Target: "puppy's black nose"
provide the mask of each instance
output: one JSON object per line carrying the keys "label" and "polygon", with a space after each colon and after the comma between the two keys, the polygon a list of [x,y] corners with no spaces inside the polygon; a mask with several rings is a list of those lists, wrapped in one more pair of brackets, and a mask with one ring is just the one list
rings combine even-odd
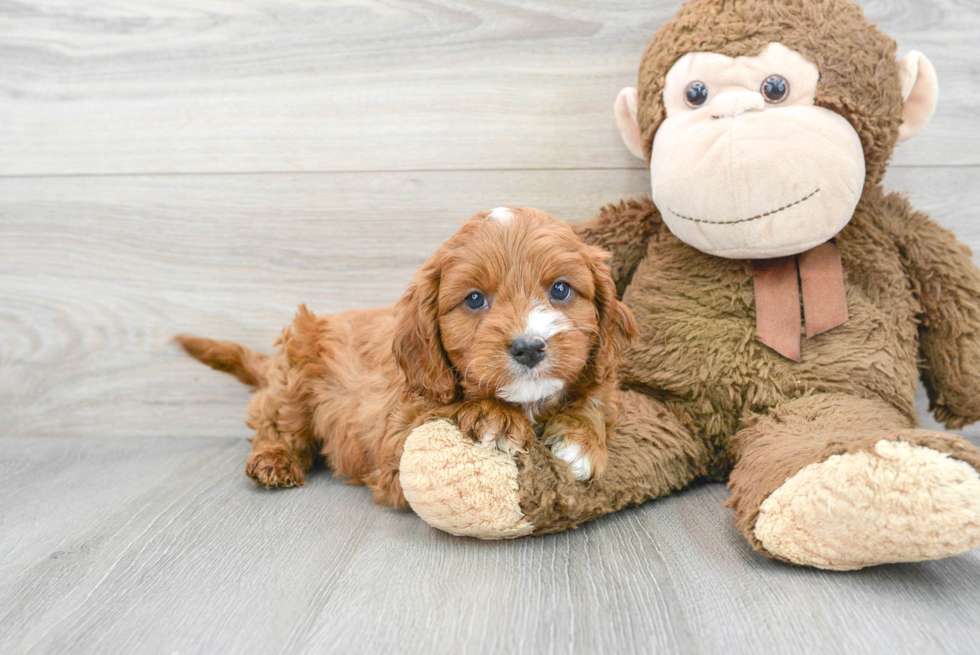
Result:
{"label": "puppy's black nose", "polygon": [[519,337],[510,345],[510,352],[514,360],[528,368],[532,368],[538,364],[545,356],[546,343],[541,337]]}

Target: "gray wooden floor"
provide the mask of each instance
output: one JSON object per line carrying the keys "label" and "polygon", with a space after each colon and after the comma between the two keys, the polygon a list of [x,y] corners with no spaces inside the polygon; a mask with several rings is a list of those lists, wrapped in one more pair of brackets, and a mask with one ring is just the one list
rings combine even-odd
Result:
{"label": "gray wooden floor", "polygon": [[364,489],[343,484],[321,469],[305,488],[278,492],[259,491],[240,472],[249,446],[241,439],[0,438],[0,462],[7,474],[0,490],[3,508],[0,575],[0,653],[431,653],[435,652],[718,653],[977,653],[980,552],[939,562],[891,566],[845,574],[790,567],[756,557],[747,547],[722,505],[727,493],[722,485],[704,485],[563,534],[515,541],[486,543],[453,537],[429,528],[410,513],[374,507]]}
{"label": "gray wooden floor", "polygon": [[[939,562],[834,574],[779,565],[752,555],[733,527],[721,485],[705,485],[564,534],[505,543],[472,542],[435,532],[408,513],[376,508],[364,489],[344,485],[320,469],[304,489],[275,493],[256,491],[241,473],[247,452],[244,387],[181,356],[169,340],[182,331],[231,338],[265,351],[301,301],[320,313],[393,302],[415,267],[470,214],[499,205],[535,205],[574,223],[592,216],[601,204],[645,192],[649,178],[620,143],[610,107],[620,87],[633,84],[644,42],[681,4],[672,0],[569,1],[565,0],[93,1],[0,0],[0,466],[0,653],[420,652],[975,653],[980,642],[980,550]],[[897,152],[886,185],[908,191],[914,203],[980,250],[980,6],[971,0],[866,0],[865,9],[906,50],[924,50],[940,74],[941,102],[932,125]],[[976,425],[965,434],[980,444]]]}

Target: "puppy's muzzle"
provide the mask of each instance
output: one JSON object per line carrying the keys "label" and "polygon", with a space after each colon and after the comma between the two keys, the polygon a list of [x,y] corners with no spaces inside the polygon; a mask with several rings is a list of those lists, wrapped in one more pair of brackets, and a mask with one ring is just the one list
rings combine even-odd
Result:
{"label": "puppy's muzzle", "polygon": [[544,359],[547,344],[541,337],[518,337],[513,342],[510,347],[509,351],[514,360],[518,363],[530,369],[533,368]]}

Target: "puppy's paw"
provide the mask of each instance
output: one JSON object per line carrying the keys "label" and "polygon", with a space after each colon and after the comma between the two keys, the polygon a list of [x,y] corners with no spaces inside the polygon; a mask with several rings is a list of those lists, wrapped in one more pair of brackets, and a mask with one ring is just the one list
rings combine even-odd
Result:
{"label": "puppy's paw", "polygon": [[462,403],[456,411],[455,419],[461,432],[473,440],[490,448],[494,447],[508,453],[514,451],[525,452],[525,444],[531,433],[530,422],[524,414],[493,400],[476,400]]}
{"label": "puppy's paw", "polygon": [[258,485],[267,489],[286,488],[305,485],[305,475],[303,469],[294,458],[281,451],[258,451],[252,453],[248,459],[246,467],[246,474]]}
{"label": "puppy's paw", "polygon": [[576,479],[583,481],[592,478],[593,466],[588,454],[579,443],[566,443],[563,439],[559,439],[549,444],[554,455],[560,459],[568,462]]}
{"label": "puppy's paw", "polygon": [[585,423],[566,416],[553,419],[548,423],[543,434],[543,440],[555,456],[569,463],[575,478],[582,481],[600,477],[605,469],[607,458],[605,446],[599,435],[589,430]]}

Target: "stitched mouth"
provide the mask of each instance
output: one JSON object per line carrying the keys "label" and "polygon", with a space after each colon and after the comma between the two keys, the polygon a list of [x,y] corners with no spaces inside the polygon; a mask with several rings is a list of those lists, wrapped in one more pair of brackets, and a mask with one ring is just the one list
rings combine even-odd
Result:
{"label": "stitched mouth", "polygon": [[821,189],[817,188],[808,195],[793,202],[773,210],[751,217],[730,221],[714,221],[686,216],[678,213],[669,208],[665,209],[670,213],[679,218],[690,221],[700,223],[716,225],[732,225],[752,221],[771,216],[807,201],[818,193]]}

